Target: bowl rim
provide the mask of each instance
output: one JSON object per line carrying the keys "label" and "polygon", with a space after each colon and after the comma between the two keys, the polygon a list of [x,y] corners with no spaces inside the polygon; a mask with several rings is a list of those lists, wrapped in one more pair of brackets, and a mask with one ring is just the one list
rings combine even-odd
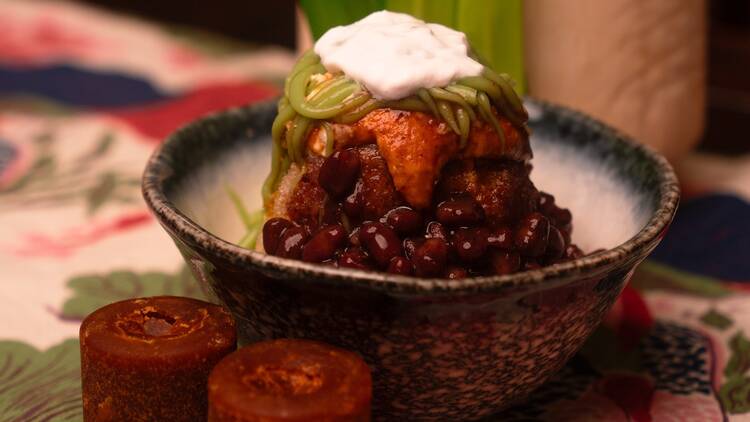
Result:
{"label": "bowl rim", "polygon": [[166,230],[179,238],[201,246],[204,252],[248,270],[260,271],[277,278],[304,278],[306,282],[332,284],[342,287],[368,287],[382,292],[411,294],[440,293],[456,294],[528,288],[544,289],[556,287],[576,279],[601,276],[616,268],[625,268],[629,271],[650,253],[668,228],[679,204],[680,192],[677,176],[666,158],[647,146],[636,142],[629,136],[577,110],[526,96],[523,102],[548,112],[553,111],[564,119],[573,120],[590,130],[625,144],[632,152],[639,153],[655,168],[659,181],[660,195],[657,208],[639,232],[618,246],[573,260],[508,275],[485,276],[456,280],[437,278],[422,278],[346,268],[338,268],[278,257],[240,247],[211,233],[182,213],[163,191],[164,182],[174,174],[170,157],[182,138],[206,125],[218,124],[227,119],[243,119],[259,109],[275,107],[275,100],[263,101],[210,114],[185,125],[172,133],[154,150],[147,162],[142,179],[142,194],[149,208]]}

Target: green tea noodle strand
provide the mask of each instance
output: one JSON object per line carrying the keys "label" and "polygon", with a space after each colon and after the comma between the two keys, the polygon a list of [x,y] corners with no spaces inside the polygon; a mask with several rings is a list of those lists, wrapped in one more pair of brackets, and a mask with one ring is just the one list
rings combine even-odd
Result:
{"label": "green tea noodle strand", "polygon": [[287,145],[290,153],[293,153],[294,161],[302,165],[304,154],[304,141],[305,141],[312,122],[312,119],[299,115],[294,119],[291,140],[291,145]]}
{"label": "green tea noodle strand", "polygon": [[461,107],[465,109],[471,119],[476,119],[476,116],[470,105],[459,95],[448,91],[444,89],[435,87],[437,88],[429,88],[429,94],[437,100],[449,101],[457,104]]}
{"label": "green tea noodle strand", "polygon": [[280,176],[282,164],[281,156],[282,146],[277,142],[273,142],[272,149],[272,153],[271,170],[263,185],[261,190],[264,203],[266,203],[271,197],[276,188],[277,182]]}
{"label": "green tea noodle strand", "polygon": [[456,121],[457,121],[460,133],[460,142],[459,147],[462,149],[466,147],[471,126],[471,119],[468,114],[466,109],[462,107],[456,107],[455,112]]}
{"label": "green tea noodle strand", "polygon": [[331,124],[327,122],[323,122],[322,127],[324,131],[326,139],[325,149],[324,152],[324,156],[328,157],[333,153],[334,143],[334,134],[333,129]]}
{"label": "green tea noodle strand", "polygon": [[437,107],[433,98],[430,94],[426,88],[420,88],[417,92],[417,96],[428,106],[434,117],[438,117],[439,113]]}
{"label": "green tea noodle strand", "polygon": [[479,105],[479,109],[485,120],[489,122],[494,128],[497,134],[500,141],[501,147],[501,151],[505,153],[506,147],[506,140],[505,135],[494,113],[493,113],[489,99],[486,93],[480,92],[477,97]]}
{"label": "green tea noodle strand", "polygon": [[522,121],[526,121],[528,118],[528,114],[523,104],[521,98],[517,94],[513,88],[508,76],[501,73],[500,78],[501,83],[497,85],[499,85],[506,99],[507,99],[516,115],[519,116]]}
{"label": "green tea noodle strand", "polygon": [[484,92],[491,98],[496,101],[501,101],[503,98],[500,88],[488,79],[481,76],[473,76],[459,79],[456,83],[467,86],[476,90],[479,92]]}
{"label": "green tea noodle strand", "polygon": [[327,79],[314,87],[306,96],[306,101],[314,102],[322,96],[326,96],[331,90],[339,86],[346,84],[349,81],[342,75],[338,75],[338,76]]}
{"label": "green tea noodle strand", "polygon": [[[415,111],[430,113],[429,107],[417,97],[411,96],[403,99],[387,101],[383,103],[383,106],[388,108],[400,110]],[[439,106],[438,109],[439,112]]]}
{"label": "green tea noodle strand", "polygon": [[482,73],[483,76],[491,81],[499,87],[503,97],[504,101],[510,108],[509,115],[509,120],[518,122],[522,124],[528,117],[527,113],[520,99],[513,88],[509,78],[506,74],[498,74],[488,68],[485,68]]}
{"label": "green tea noodle strand", "polygon": [[331,88],[330,92],[326,96],[322,96],[316,99],[318,101],[309,101],[308,103],[312,106],[321,109],[325,109],[337,106],[338,105],[342,105],[341,112],[345,111],[347,108],[351,108],[351,103],[346,100],[351,99],[358,98],[357,102],[363,97],[369,100],[369,94],[362,90],[358,84],[349,82],[349,83],[336,86]]}
{"label": "green tea noodle strand", "polygon": [[455,119],[452,109],[447,101],[440,101],[439,99],[436,103],[438,110],[441,116],[456,134],[460,134],[460,131]]}
{"label": "green tea noodle strand", "polygon": [[346,124],[350,124],[355,122],[359,120],[366,115],[375,109],[383,107],[383,103],[380,101],[372,98],[358,107],[344,114],[337,116],[333,119],[336,123]]}
{"label": "green tea noodle strand", "polygon": [[477,106],[477,90],[468,86],[453,84],[446,87],[445,86],[445,90],[456,94],[461,96],[466,102],[472,106]]}

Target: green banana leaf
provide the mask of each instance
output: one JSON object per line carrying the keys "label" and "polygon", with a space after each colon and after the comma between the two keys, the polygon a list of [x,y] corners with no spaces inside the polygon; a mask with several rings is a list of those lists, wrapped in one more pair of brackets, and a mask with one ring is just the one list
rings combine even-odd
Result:
{"label": "green banana leaf", "polygon": [[299,0],[300,5],[307,16],[313,37],[317,39],[329,28],[354,22],[374,11],[385,9],[410,14],[426,21],[443,24],[465,33],[474,49],[483,60],[496,71],[507,73],[517,82],[516,89],[522,95],[525,91],[525,83],[523,63],[522,12],[522,0]]}

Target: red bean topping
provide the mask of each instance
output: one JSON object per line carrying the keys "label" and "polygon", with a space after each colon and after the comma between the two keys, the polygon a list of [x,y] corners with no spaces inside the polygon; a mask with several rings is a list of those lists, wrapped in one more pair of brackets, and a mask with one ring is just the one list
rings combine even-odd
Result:
{"label": "red bean topping", "polygon": [[324,202],[324,206],[322,211],[321,220],[321,225],[328,225],[337,224],[341,222],[342,207],[340,203],[335,202],[330,199],[328,199]]}
{"label": "red bean topping", "polygon": [[551,195],[545,192],[539,192],[538,208],[540,212],[549,217],[552,213],[556,207],[555,204],[555,198]]}
{"label": "red bean topping", "polygon": [[343,226],[339,224],[325,226],[315,234],[307,243],[304,247],[302,253],[302,260],[309,262],[321,262],[333,257],[335,251],[344,245],[346,241],[346,232]]}
{"label": "red bean topping", "polygon": [[565,251],[565,240],[563,236],[559,230],[555,227],[551,225],[549,235],[549,242],[545,254],[546,259],[550,261],[556,261],[562,257]]}
{"label": "red bean topping", "polygon": [[439,238],[445,240],[448,238],[448,234],[446,230],[442,224],[436,221],[431,221],[433,222],[428,223],[426,230],[426,238]]}
{"label": "red bean topping", "polygon": [[539,269],[543,266],[538,262],[533,260],[528,260],[524,262],[523,266],[524,270],[532,270]]}
{"label": "red bean topping", "polygon": [[521,220],[515,234],[515,244],[523,255],[534,257],[541,256],[545,251],[547,247],[549,236],[549,219],[537,211],[528,215]]}
{"label": "red bean topping", "polygon": [[262,231],[263,246],[267,254],[274,254],[279,244],[279,241],[281,236],[287,228],[293,226],[292,222],[283,218],[272,218],[265,222]]}
{"label": "red bean topping", "polygon": [[283,258],[300,259],[302,254],[302,250],[308,235],[304,228],[294,226],[286,229],[281,236],[279,240],[279,244],[275,251],[275,255]]}
{"label": "red bean topping", "polygon": [[555,207],[555,209],[550,215],[556,226],[562,227],[568,225],[572,222],[572,214],[569,209]]}
{"label": "red bean topping", "polygon": [[362,243],[374,260],[383,268],[387,267],[391,259],[394,257],[403,255],[401,241],[393,230],[385,224],[378,222],[364,222],[361,227],[359,236]]}
{"label": "red bean topping", "polygon": [[484,220],[484,211],[481,205],[472,198],[468,197],[462,197],[444,201],[438,204],[436,211],[436,219],[443,224],[450,226],[467,226],[477,224]]}
{"label": "red bean topping", "polygon": [[353,229],[349,235],[349,241],[352,245],[356,246],[360,246],[361,242],[360,241],[359,234],[360,230],[359,226]]}
{"label": "red bean topping", "polygon": [[575,259],[580,258],[584,256],[584,254],[580,248],[579,248],[575,245],[571,244],[566,248],[564,256],[568,259]]}
{"label": "red bean topping", "polygon": [[499,228],[490,229],[488,233],[487,242],[490,247],[507,250],[510,250],[514,248],[514,238],[512,229],[508,227],[497,227]]}
{"label": "red bean topping", "polygon": [[519,270],[521,265],[521,259],[519,253],[515,252],[497,251],[492,254],[491,263],[493,269],[496,274],[501,275],[511,274]]}
{"label": "red bean topping", "polygon": [[362,184],[358,183],[355,188],[353,193],[352,193],[344,200],[343,205],[343,211],[350,217],[356,219],[360,218],[363,210],[364,205],[362,196],[360,191],[361,189],[361,185]]}
{"label": "red bean topping", "polygon": [[402,206],[404,207],[398,207],[393,209],[386,214],[386,222],[398,233],[402,235],[407,235],[417,233],[422,227],[422,217],[418,212],[408,207]]}
{"label": "red bean topping", "polygon": [[455,267],[449,267],[446,273],[446,278],[451,279],[460,279],[465,278],[469,276],[468,272],[463,268],[453,266]]}
{"label": "red bean topping", "polygon": [[412,261],[417,276],[424,277],[438,277],[443,275],[446,265],[448,250],[447,244],[444,239],[436,238],[425,239],[423,244],[416,248]]}
{"label": "red bean topping", "polygon": [[338,198],[350,192],[359,174],[360,168],[360,162],[359,155],[353,150],[335,151],[331,156],[325,159],[320,169],[318,181],[320,185],[330,196]]}
{"label": "red bean topping", "polygon": [[369,257],[363,249],[359,247],[351,247],[342,252],[337,261],[340,268],[342,267],[366,270],[372,269]]}
{"label": "red bean topping", "polygon": [[488,246],[487,237],[487,229],[475,229],[461,228],[456,230],[452,238],[451,244],[459,259],[464,262],[469,263],[477,260],[485,254]]}
{"label": "red bean topping", "polygon": [[403,248],[405,252],[405,256],[409,259],[412,259],[415,251],[417,247],[424,243],[424,238],[406,238],[402,243]]}
{"label": "red bean topping", "polygon": [[411,262],[406,258],[400,256],[392,258],[387,268],[387,272],[394,274],[407,275],[412,275],[413,271]]}

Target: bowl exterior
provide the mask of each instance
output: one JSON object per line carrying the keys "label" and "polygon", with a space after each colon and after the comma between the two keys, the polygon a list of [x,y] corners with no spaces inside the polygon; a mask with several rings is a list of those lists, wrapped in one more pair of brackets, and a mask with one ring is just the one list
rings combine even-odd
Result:
{"label": "bowl exterior", "polygon": [[188,243],[171,233],[196,277],[213,296],[232,311],[237,321],[242,343],[275,338],[303,338],[317,340],[358,352],[373,369],[374,393],[374,415],[385,420],[467,420],[489,415],[522,399],[562,367],[600,322],[621,291],[640,258],[610,269],[600,276],[575,278],[554,288],[518,289],[460,294],[395,294],[377,291],[354,280],[348,285],[317,280],[313,282],[300,273],[273,273],[261,268],[239,267],[233,262],[211,253],[204,245]]}

